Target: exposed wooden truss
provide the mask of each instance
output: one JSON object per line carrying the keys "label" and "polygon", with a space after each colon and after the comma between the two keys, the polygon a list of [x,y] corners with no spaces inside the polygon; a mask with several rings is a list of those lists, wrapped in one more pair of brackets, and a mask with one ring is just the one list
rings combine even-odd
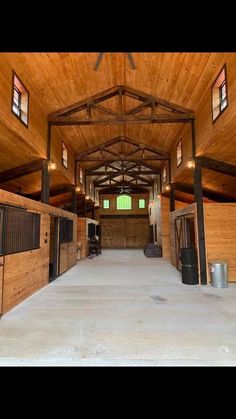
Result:
{"label": "exposed wooden truss", "polygon": [[[48,115],[48,121],[53,125],[78,125],[121,124],[134,124],[165,123],[178,123],[187,122],[195,118],[191,110],[167,101],[126,86],[114,86],[90,97],[58,110]],[[124,97],[126,96],[141,102],[138,106],[132,107],[129,109],[124,109]],[[118,109],[115,111],[108,106],[99,105],[116,96],[118,99]],[[149,112],[144,114],[142,112],[148,108]]]}
{"label": "exposed wooden truss", "polygon": [[[85,152],[79,153],[76,158],[77,160],[82,161],[100,161],[105,162],[121,160],[133,161],[138,160],[169,160],[169,154],[159,149],[139,143],[128,137],[119,136],[110,140],[106,141],[98,146],[90,148]],[[129,144],[129,150],[125,152],[125,144]],[[116,147],[114,152],[114,146]]]}

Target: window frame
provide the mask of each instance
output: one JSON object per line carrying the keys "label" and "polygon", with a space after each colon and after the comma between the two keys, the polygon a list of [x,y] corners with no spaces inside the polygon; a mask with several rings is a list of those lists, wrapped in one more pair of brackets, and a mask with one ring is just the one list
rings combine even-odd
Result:
{"label": "window frame", "polygon": [[[103,199],[102,206],[102,208],[106,210],[109,209],[110,209],[110,199]],[[108,201],[108,207],[104,207],[104,201]]]}
{"label": "window frame", "polygon": [[[228,107],[229,103],[228,92],[228,84],[227,69],[226,62],[223,67],[221,69],[214,81],[211,87],[211,101],[212,119],[212,123],[214,124],[222,114]],[[214,113],[213,115],[214,110],[213,105],[213,90],[216,83],[218,79],[223,71],[224,71],[225,75],[225,79],[224,80],[218,88],[219,98],[219,102],[218,107],[219,105],[219,111],[218,115],[217,115],[214,120]],[[222,103],[220,99],[220,88],[225,81],[224,85],[225,84],[226,95],[225,97],[226,101],[226,105],[222,111],[221,108],[221,103]]]}
{"label": "window frame", "polygon": [[[61,159],[63,167],[66,167],[64,168],[68,169],[68,147],[64,141],[62,139],[62,144],[61,148],[62,152],[62,159]],[[65,159],[63,157],[63,146],[64,146],[67,152],[67,155],[66,166],[64,162]]]}
{"label": "window frame", "polygon": [[[176,147],[176,162],[177,168],[182,164],[183,160],[183,144],[182,137],[177,144]],[[181,158],[179,164],[178,161],[178,150],[180,143],[181,145],[181,149],[180,147],[181,153]]]}
{"label": "window frame", "polygon": [[[13,69],[12,74],[12,88],[11,107],[11,112],[28,130],[29,120],[29,102],[30,98],[29,91],[25,86],[24,84],[15,72]],[[18,114],[13,111],[14,100],[14,96],[15,86],[17,90],[19,90],[15,84],[14,85],[14,80],[15,76],[17,78],[27,94],[28,99],[27,102],[27,123],[22,120],[21,113],[22,115],[22,110],[20,107],[20,115],[16,115]],[[22,93],[20,90],[21,97],[22,99]],[[22,103],[22,102],[23,101],[19,102]]]}
{"label": "window frame", "polygon": [[[116,210],[119,211],[129,211],[133,209],[133,206],[132,197],[126,193],[127,194],[122,194],[116,197]],[[131,208],[118,208],[118,199],[122,197],[122,196],[126,196],[126,197],[130,198]]]}
{"label": "window frame", "polygon": [[[144,198],[139,198],[138,201],[138,208],[141,209],[146,209],[146,199]],[[140,201],[144,201],[144,207],[141,207],[140,205]]]}

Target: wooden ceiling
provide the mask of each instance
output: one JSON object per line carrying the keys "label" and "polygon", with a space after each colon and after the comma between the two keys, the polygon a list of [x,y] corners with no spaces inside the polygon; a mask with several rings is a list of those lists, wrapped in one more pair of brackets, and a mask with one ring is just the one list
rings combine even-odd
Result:
{"label": "wooden ceiling", "polygon": [[[116,85],[125,85],[188,108],[195,110],[204,92],[211,84],[215,74],[225,59],[226,53],[133,53],[136,69],[131,69],[126,53],[112,53],[106,52],[103,57],[98,70],[94,72],[94,66],[99,53],[8,53],[3,56],[19,74],[27,74],[28,86],[39,97],[47,115],[61,108],[88,97],[96,93]],[[85,151],[87,147],[96,146],[111,138],[122,135],[130,137],[139,142],[161,148],[168,152],[172,144],[177,138],[182,124],[144,125],[137,125],[124,125],[60,127],[61,133],[76,153]],[[131,99],[127,99],[128,108]]]}
{"label": "wooden ceiling", "polygon": [[[190,109],[195,110],[205,92],[211,85],[213,80],[225,61],[229,53],[133,53],[136,69],[131,69],[126,53],[112,53],[106,52],[103,57],[98,70],[94,72],[94,66],[99,53],[4,53],[4,58],[17,73],[19,77],[27,75],[27,86],[38,98],[47,115],[71,104],[87,98],[106,89],[119,85],[123,85],[169,101]],[[76,154],[81,153],[92,147],[98,146],[111,139],[120,136],[128,137],[139,143],[161,149],[165,152],[169,152],[172,145],[178,138],[183,124],[155,124],[63,126],[58,128],[62,136]],[[225,130],[223,140],[221,131],[214,139],[214,143],[209,143],[205,154],[211,157],[236,164],[236,154],[232,154],[232,147],[236,145],[233,130]],[[228,176],[223,179],[222,175],[204,171],[203,181],[205,187],[215,190],[221,189],[227,194],[236,192],[233,178]],[[11,138],[11,143],[5,143],[0,156],[3,163],[3,169],[7,169],[7,160],[3,155],[9,155],[9,146],[11,153],[15,153],[17,158],[17,148],[12,147],[16,142],[16,137],[8,133],[6,137]],[[36,156],[30,155],[29,151],[25,150],[23,158],[19,157],[19,165],[34,160]],[[137,104],[134,99],[124,98],[124,111]],[[31,174],[32,181],[37,187],[32,188],[32,193],[40,188],[40,181],[36,174]],[[117,110],[117,103],[114,97],[107,101],[111,109]],[[63,182],[59,174],[55,173],[53,181],[58,186]],[[185,183],[192,182],[192,177],[182,172],[182,179]],[[18,184],[12,183],[12,187],[18,187],[22,189],[22,181]],[[92,163],[83,163],[85,169],[91,168]],[[159,161],[155,167],[161,166]],[[3,137],[1,144],[5,142]]]}

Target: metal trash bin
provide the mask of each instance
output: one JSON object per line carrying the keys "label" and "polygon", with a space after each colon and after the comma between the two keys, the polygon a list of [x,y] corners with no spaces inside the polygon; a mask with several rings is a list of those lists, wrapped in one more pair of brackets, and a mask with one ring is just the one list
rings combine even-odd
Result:
{"label": "metal trash bin", "polygon": [[217,261],[213,261],[209,263],[209,268],[211,279],[211,286],[219,288],[224,288],[228,287],[228,266],[226,261],[222,261],[218,260]]}

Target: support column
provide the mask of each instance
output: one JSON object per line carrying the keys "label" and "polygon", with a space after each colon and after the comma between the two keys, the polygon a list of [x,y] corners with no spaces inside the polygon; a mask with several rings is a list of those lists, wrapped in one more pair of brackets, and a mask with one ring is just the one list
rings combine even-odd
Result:
{"label": "support column", "polygon": [[93,202],[92,207],[92,218],[94,221],[95,217],[95,206]]}
{"label": "support column", "polygon": [[196,158],[196,152],[195,129],[195,125],[194,120],[191,121],[192,135],[192,146],[193,156],[195,164],[193,175],[194,179],[194,192],[197,209],[197,220],[198,238],[199,254],[200,276],[200,282],[203,286],[207,284],[207,277],[206,258],[205,239],[204,216],[203,202],[202,187],[202,170],[201,163]]}
{"label": "support column", "polygon": [[169,197],[170,203],[169,201],[170,207],[170,212],[175,211],[175,192],[173,186],[171,182],[171,161],[169,158],[168,162],[169,176],[169,184],[170,188]]}
{"label": "support column", "polygon": [[72,199],[71,212],[72,212],[76,214],[77,214],[77,194],[75,188],[71,191],[71,201]]}
{"label": "support column", "polygon": [[49,204],[49,194],[50,196],[49,189],[50,177],[48,167],[48,162],[47,160],[44,166],[41,170],[41,202],[44,203]]}
{"label": "support column", "polygon": [[45,165],[42,169],[41,176],[41,202],[44,203],[49,204],[50,194],[50,181],[49,164],[51,156],[51,124],[52,123],[48,122],[47,141],[47,160]]}
{"label": "support column", "polygon": [[170,212],[175,211],[175,190],[172,184],[170,184],[170,196],[169,194],[170,198]]}

